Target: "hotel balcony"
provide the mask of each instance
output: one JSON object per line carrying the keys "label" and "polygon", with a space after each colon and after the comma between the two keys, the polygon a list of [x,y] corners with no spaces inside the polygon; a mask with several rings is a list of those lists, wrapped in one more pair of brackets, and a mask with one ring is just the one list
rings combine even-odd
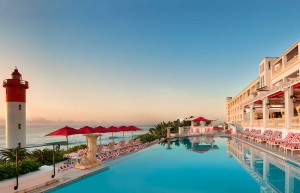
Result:
{"label": "hotel balcony", "polygon": [[243,124],[244,127],[249,127],[250,125],[250,121],[244,121]]}
{"label": "hotel balcony", "polygon": [[284,128],[285,126],[285,118],[274,118],[267,120],[267,128]]}
{"label": "hotel balcony", "polygon": [[263,120],[262,119],[258,119],[253,121],[253,126],[256,127],[263,127]]}
{"label": "hotel balcony", "polygon": [[279,73],[283,71],[282,59],[280,59],[272,68],[272,77],[274,77],[279,74]]}
{"label": "hotel balcony", "polygon": [[291,120],[291,128],[296,130],[300,130],[300,118],[298,117],[293,117]]}
{"label": "hotel balcony", "polygon": [[285,67],[289,67],[296,63],[298,60],[299,62],[299,56],[297,55],[295,55],[288,61],[287,62],[285,65]]}

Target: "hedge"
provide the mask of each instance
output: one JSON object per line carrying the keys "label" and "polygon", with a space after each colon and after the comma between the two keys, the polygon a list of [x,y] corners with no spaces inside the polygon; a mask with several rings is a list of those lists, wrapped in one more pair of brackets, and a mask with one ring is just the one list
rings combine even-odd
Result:
{"label": "hedge", "polygon": [[[19,167],[18,169],[19,175],[25,174],[31,172],[36,171],[43,165],[34,159],[27,159],[19,161]],[[0,166],[0,181],[6,179],[8,179],[16,177],[16,166],[15,162],[9,162],[7,163],[2,163]]]}
{"label": "hedge", "polygon": [[141,142],[144,143],[153,141],[160,138],[158,135],[154,134],[146,133],[147,134],[143,134],[136,137],[136,138],[140,138]]}

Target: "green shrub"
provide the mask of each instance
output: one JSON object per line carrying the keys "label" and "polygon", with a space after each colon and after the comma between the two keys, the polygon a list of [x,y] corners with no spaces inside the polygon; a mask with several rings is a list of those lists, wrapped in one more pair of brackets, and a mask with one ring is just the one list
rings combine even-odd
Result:
{"label": "green shrub", "polygon": [[[42,164],[37,161],[38,160],[32,159],[25,159],[20,161],[19,162],[19,167],[18,172],[19,170],[19,175],[25,174],[30,172],[37,171]],[[7,162],[9,163],[4,163],[0,164],[0,181],[6,179],[8,179],[16,177],[16,166],[15,162]]]}
{"label": "green shrub", "polygon": [[[52,165],[53,163],[53,150],[51,149],[47,149],[39,150],[41,149],[36,149],[31,152],[31,157],[35,159],[43,165]],[[55,163],[60,162],[64,160],[63,155],[63,151],[65,154],[65,150],[55,151]]]}
{"label": "green shrub", "polygon": [[136,137],[136,138],[140,138],[141,142],[144,143],[153,141],[160,138],[158,135],[154,134],[146,133],[147,134],[143,134]]}

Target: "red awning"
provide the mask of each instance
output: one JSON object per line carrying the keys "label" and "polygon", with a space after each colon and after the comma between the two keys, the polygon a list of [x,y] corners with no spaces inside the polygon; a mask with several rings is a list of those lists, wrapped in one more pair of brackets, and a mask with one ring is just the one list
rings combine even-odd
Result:
{"label": "red awning", "polygon": [[293,84],[292,88],[296,88],[300,87],[300,83],[298,83],[294,85]]}
{"label": "red awning", "polygon": [[262,103],[262,100],[258,100],[253,103],[256,104]]}
{"label": "red awning", "polygon": [[281,95],[285,93],[283,91],[279,91],[275,93],[268,96],[268,98],[273,98],[279,95]]}

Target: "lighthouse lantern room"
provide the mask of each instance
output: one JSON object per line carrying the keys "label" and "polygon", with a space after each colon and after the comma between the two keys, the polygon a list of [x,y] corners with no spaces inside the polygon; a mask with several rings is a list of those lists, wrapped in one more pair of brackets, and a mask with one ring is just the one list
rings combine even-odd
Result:
{"label": "lighthouse lantern room", "polygon": [[11,75],[12,75],[12,79],[7,79],[3,81],[3,86],[6,90],[7,113],[6,122],[6,148],[10,149],[15,148],[19,146],[24,148],[26,145],[26,90],[29,86],[27,81],[22,80],[22,77],[17,68],[16,68]]}

